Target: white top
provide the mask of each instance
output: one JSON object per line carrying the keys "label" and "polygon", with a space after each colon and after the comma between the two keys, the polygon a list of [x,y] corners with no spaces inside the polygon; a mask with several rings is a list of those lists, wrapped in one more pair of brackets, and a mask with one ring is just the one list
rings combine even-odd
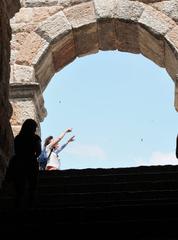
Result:
{"label": "white top", "polygon": [[59,160],[58,155],[54,149],[52,152],[51,152],[51,148],[50,144],[46,146],[47,157],[48,155],[49,157],[50,151],[51,153],[51,154],[47,162],[46,168],[47,166],[56,167],[54,168],[60,169],[60,158]]}
{"label": "white top", "polygon": [[[60,160],[58,156],[58,153],[64,149],[67,145],[67,143],[64,144],[51,152],[51,147],[51,145],[50,144],[46,146],[46,152],[48,157],[49,155],[49,154],[51,155],[50,156],[47,162],[46,168],[48,166],[56,168],[60,170]],[[50,154],[50,152],[52,153]]]}

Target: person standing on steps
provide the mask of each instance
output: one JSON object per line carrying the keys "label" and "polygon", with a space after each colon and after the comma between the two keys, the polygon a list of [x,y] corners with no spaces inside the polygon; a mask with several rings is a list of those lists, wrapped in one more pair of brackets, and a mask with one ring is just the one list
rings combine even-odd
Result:
{"label": "person standing on steps", "polygon": [[176,141],[176,157],[178,160],[178,136],[177,134]]}
{"label": "person standing on steps", "polygon": [[10,161],[9,166],[11,176],[15,189],[16,196],[15,197],[15,207],[19,208],[28,207],[32,207],[35,194],[36,186],[37,188],[38,173],[39,169],[38,168],[38,164],[37,159],[41,152],[41,138],[35,133],[37,128],[37,124],[35,120],[31,119],[26,119],[23,124],[19,133],[14,140],[14,146],[15,154]]}
{"label": "person standing on steps", "polygon": [[59,155],[58,155],[69,143],[74,141],[75,136],[70,137],[66,143],[60,146],[59,143],[63,138],[66,134],[67,133],[71,132],[72,130],[73,129],[69,128],[67,130],[63,132],[60,136],[54,139],[53,138],[52,136],[48,137],[45,142],[48,140],[49,143],[46,146],[46,153],[48,157],[49,155],[47,162],[45,170],[60,170],[60,162]]}

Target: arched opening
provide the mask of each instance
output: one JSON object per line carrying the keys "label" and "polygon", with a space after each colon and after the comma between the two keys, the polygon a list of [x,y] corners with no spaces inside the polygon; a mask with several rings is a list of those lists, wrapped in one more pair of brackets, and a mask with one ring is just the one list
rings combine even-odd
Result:
{"label": "arched opening", "polygon": [[[138,55],[113,51],[102,52],[96,54],[87,56],[76,60],[54,76],[49,85],[44,92],[45,104],[48,110],[48,115],[45,120],[41,125],[43,139],[49,135],[57,136],[65,129],[69,127],[73,127],[73,131],[76,136],[76,141],[60,153],[61,159],[61,169],[105,168],[132,167],[145,165],[149,166],[154,165],[176,165],[177,161],[175,154],[175,147],[177,131],[177,123],[178,117],[174,107],[174,84],[165,70],[141,55]],[[65,138],[62,143],[66,141],[68,137]]]}
{"label": "arched opening", "polygon": [[[37,119],[38,122],[42,122],[46,114],[42,94],[50,81],[55,74],[77,58],[86,55],[99,52],[101,50],[118,50],[122,52],[127,52],[139,54],[140,53],[161,67],[164,67],[170,75],[172,83],[175,87],[175,93],[174,104],[176,109],[178,109],[177,92],[177,74],[178,64],[177,43],[178,29],[174,18],[158,9],[153,5],[145,4],[141,2],[114,0],[111,5],[108,1],[95,0],[93,1],[80,1],[72,5],[58,6],[52,14],[38,23],[32,31],[25,32],[25,36],[19,36],[17,31],[16,38],[24,38],[16,53],[12,67],[11,84],[11,101],[14,111],[12,118],[12,124],[14,131],[18,130],[24,118],[31,117]],[[152,98],[150,92],[150,99]]]}

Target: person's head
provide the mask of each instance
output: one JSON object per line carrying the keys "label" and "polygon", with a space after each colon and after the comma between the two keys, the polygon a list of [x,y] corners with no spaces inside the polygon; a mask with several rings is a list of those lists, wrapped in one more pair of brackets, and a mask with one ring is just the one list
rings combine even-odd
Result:
{"label": "person's head", "polygon": [[50,145],[50,143],[53,138],[53,136],[50,136],[46,138],[44,143],[44,147],[46,147],[49,143]]}
{"label": "person's head", "polygon": [[36,132],[37,124],[35,120],[31,119],[26,119],[23,124],[20,131],[20,134],[34,134]]}

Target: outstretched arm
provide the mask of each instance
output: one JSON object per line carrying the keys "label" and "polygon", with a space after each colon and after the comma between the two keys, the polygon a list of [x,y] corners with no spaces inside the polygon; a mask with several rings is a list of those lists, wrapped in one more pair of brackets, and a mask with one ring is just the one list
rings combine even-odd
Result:
{"label": "outstretched arm", "polygon": [[67,143],[73,142],[75,139],[74,140],[75,136],[72,136],[67,142],[57,149],[56,153],[58,154],[60,152],[69,144]]}
{"label": "outstretched arm", "polygon": [[69,128],[65,131],[58,137],[51,142],[50,145],[52,147],[60,141],[62,140],[66,133],[68,133],[72,131],[72,128]]}
{"label": "outstretched arm", "polygon": [[74,141],[75,139],[74,140],[75,136],[72,136],[67,142],[67,144]]}

